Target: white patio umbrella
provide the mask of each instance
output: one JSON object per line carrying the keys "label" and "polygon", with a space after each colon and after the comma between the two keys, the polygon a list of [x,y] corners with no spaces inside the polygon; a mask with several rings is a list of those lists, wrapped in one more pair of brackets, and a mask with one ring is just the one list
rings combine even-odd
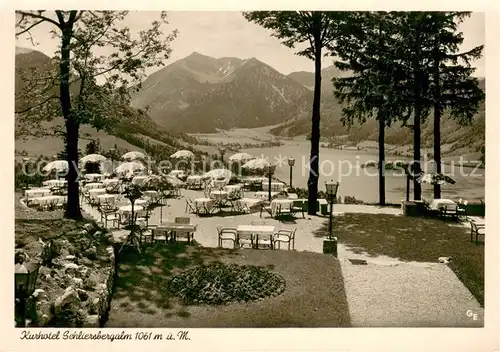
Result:
{"label": "white patio umbrella", "polygon": [[250,154],[242,152],[241,153],[237,153],[228,158],[230,159],[229,160],[233,162],[246,162],[250,160],[251,160],[256,158]]}
{"label": "white patio umbrella", "polygon": [[48,172],[56,171],[57,172],[66,172],[69,170],[68,163],[66,160],[54,160],[56,161],[49,162],[43,169],[43,171]]}
{"label": "white patio umbrella", "polygon": [[132,152],[125,153],[122,157],[123,160],[131,161],[139,159],[146,159],[146,155],[144,153],[137,151],[130,151]]}
{"label": "white patio umbrella", "polygon": [[105,161],[108,159],[104,156],[99,154],[88,154],[80,159],[80,162],[84,165],[88,163],[100,163]]}
{"label": "white patio umbrella", "polygon": [[250,170],[264,170],[266,167],[271,165],[269,161],[267,159],[261,158],[257,158],[259,159],[254,159],[249,161],[242,166],[242,168]]}
{"label": "white patio umbrella", "polygon": [[132,174],[136,171],[141,171],[145,169],[144,165],[138,162],[126,162],[121,164],[113,171],[119,174]]}
{"label": "white patio umbrella", "polygon": [[210,171],[203,174],[202,178],[205,179],[225,179],[229,180],[232,176],[232,172],[230,170],[226,169],[215,169]]}
{"label": "white patio umbrella", "polygon": [[180,159],[189,159],[194,157],[194,153],[188,150],[180,150],[171,155],[171,158]]}

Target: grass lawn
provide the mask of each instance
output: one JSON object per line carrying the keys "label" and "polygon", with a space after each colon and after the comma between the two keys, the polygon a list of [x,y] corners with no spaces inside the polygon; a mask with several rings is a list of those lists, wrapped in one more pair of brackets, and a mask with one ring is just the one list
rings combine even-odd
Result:
{"label": "grass lawn", "polygon": [[[334,232],[338,237],[339,242],[349,247],[356,253],[363,252],[373,256],[384,255],[406,261],[431,262],[437,262],[438,258],[443,256],[452,258],[449,266],[482,306],[484,305],[484,243],[480,241],[479,245],[470,242],[470,229],[460,226],[449,221],[444,222],[439,219],[376,214],[347,213],[334,218]],[[317,235],[323,235],[327,230],[326,225]]]}
{"label": "grass lawn", "polygon": [[[253,250],[249,249],[237,250],[206,248],[179,243],[170,245],[158,244],[139,254],[131,249],[124,250],[118,257],[117,279],[108,320],[106,327],[342,327],[351,325],[339,262],[334,258],[320,254],[290,251]],[[259,266],[279,275],[287,282],[284,292],[277,296],[248,302],[239,302],[222,305],[187,305],[168,291],[168,282],[173,276],[195,266],[210,263],[217,263]]]}

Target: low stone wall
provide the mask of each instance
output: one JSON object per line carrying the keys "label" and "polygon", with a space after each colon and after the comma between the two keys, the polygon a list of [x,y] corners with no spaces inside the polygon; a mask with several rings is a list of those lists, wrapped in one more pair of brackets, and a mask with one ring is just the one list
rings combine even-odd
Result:
{"label": "low stone wall", "polygon": [[[107,313],[109,306],[114,283],[116,263],[112,235],[105,233],[94,224],[86,223],[83,228],[63,235],[49,242],[44,242],[40,240],[41,248],[37,259],[43,263],[39,270],[37,288],[28,302],[27,326],[44,327],[99,327]],[[26,256],[26,250],[16,250],[16,257]]]}

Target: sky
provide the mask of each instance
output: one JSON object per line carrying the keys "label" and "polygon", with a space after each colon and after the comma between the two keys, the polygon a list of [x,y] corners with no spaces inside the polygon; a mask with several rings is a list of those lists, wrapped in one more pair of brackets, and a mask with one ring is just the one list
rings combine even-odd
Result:
{"label": "sky", "polygon": [[[240,12],[205,11],[201,12],[187,11],[168,12],[169,25],[164,26],[164,32],[168,33],[175,29],[179,32],[177,38],[171,43],[172,53],[169,59],[164,62],[166,65],[183,58],[194,52],[217,58],[222,57],[237,57],[243,59],[254,57],[267,64],[284,74],[296,71],[314,71],[314,62],[306,58],[294,55],[295,51],[282,45],[279,40],[271,36],[269,31],[244,19]],[[459,26],[465,38],[461,50],[467,50],[485,43],[485,13],[475,12]],[[57,46],[57,40],[50,38],[50,25],[39,25],[32,30],[33,37],[39,45],[33,46],[26,37],[17,38],[16,42],[17,46],[39,50],[51,57]],[[148,28],[153,20],[159,17],[159,12],[131,11],[123,23],[130,27],[132,33]],[[476,69],[475,76],[485,77],[485,57],[483,51],[483,57],[475,62]],[[332,58],[324,58],[323,67],[329,66],[333,64]]]}

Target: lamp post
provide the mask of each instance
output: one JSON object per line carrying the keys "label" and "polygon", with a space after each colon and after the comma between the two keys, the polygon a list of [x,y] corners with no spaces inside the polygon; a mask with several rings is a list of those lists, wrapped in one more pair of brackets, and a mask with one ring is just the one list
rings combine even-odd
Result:
{"label": "lamp post", "polygon": [[290,188],[293,188],[292,183],[292,170],[295,163],[295,159],[291,157],[288,160],[288,164],[290,167],[290,178],[289,185],[290,183]]}
{"label": "lamp post", "polygon": [[270,202],[272,197],[271,194],[271,189],[272,177],[275,171],[276,167],[276,165],[274,165],[268,164],[270,165],[266,165],[265,170],[268,177],[269,184],[268,187],[268,199]]}
{"label": "lamp post", "polygon": [[329,225],[328,240],[324,241],[324,245],[323,250],[325,254],[334,254],[334,256],[337,256],[337,239],[333,235],[333,230],[332,226],[333,222],[333,205],[337,196],[339,186],[338,182],[334,183],[333,180],[325,183],[326,190],[327,200],[330,205],[329,218]]}
{"label": "lamp post", "polygon": [[223,164],[224,162],[224,155],[226,150],[225,147],[221,147],[219,148],[220,158],[222,159],[220,159]]}
{"label": "lamp post", "polygon": [[19,317],[18,326],[25,327],[26,303],[28,299],[34,292],[39,269],[40,265],[37,263],[22,263],[20,264],[16,264],[15,269],[15,296],[17,303],[18,301]]}

